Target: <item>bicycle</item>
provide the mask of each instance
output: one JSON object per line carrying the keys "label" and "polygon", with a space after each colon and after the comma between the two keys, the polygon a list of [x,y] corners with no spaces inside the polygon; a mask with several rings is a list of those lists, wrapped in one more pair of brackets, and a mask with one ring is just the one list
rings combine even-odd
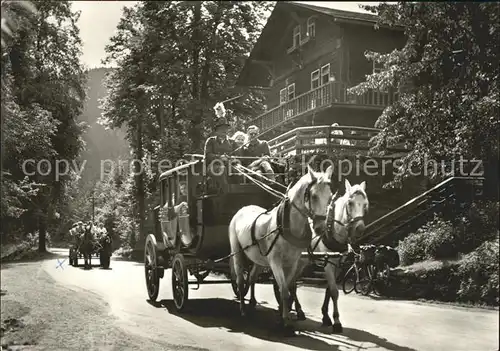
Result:
{"label": "bicycle", "polygon": [[361,270],[358,271],[358,279],[356,282],[356,291],[365,296],[369,295],[373,291],[380,295],[382,294],[382,288],[388,285],[390,274],[390,266],[385,260],[384,255],[380,252],[383,248],[378,248],[371,245],[368,249],[361,253]]}
{"label": "bicycle", "polygon": [[343,278],[342,285],[342,289],[345,295],[349,294],[353,291],[359,292],[357,289],[356,285],[359,280],[359,272],[362,268],[360,263],[361,255],[352,250],[351,252],[354,259],[352,265],[348,269]]}

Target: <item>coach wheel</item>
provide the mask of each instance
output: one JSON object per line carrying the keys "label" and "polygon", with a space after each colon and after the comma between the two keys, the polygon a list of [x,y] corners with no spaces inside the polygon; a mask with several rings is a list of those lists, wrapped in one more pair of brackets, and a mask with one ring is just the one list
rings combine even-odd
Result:
{"label": "coach wheel", "polygon": [[145,271],[146,285],[148,294],[150,301],[156,301],[159,293],[159,281],[160,279],[157,273],[156,264],[157,260],[156,259],[156,240],[153,234],[149,234],[146,240],[144,258]]}
{"label": "coach wheel", "polygon": [[174,257],[172,265],[172,284],[174,305],[177,311],[179,312],[183,310],[188,299],[188,285],[187,268],[184,256],[178,252]]}
{"label": "coach wheel", "polygon": [[[236,275],[234,270],[233,261],[233,257],[231,257],[230,259],[230,263],[231,285],[234,293],[237,298],[239,298],[239,291],[237,283]],[[251,269],[251,266],[244,268],[243,273],[244,283],[243,296],[244,298],[247,294],[249,290],[249,277]]]}

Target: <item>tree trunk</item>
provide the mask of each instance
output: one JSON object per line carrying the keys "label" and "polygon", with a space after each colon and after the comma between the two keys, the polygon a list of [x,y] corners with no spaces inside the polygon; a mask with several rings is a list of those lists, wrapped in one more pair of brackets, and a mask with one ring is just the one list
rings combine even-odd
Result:
{"label": "tree trunk", "polygon": [[192,117],[189,132],[189,136],[192,143],[193,152],[199,151],[201,147],[202,143],[201,139],[202,135],[201,130],[201,125],[203,113],[203,109],[201,105],[200,96],[200,56],[202,41],[202,36],[201,27],[202,23],[201,19],[202,15],[201,11],[202,1],[198,1],[194,4],[193,13],[193,28],[192,39],[191,41],[193,46],[192,53],[192,68],[193,70],[191,92],[194,105],[192,111]]}
{"label": "tree trunk", "polygon": [[39,245],[38,246],[38,250],[41,254],[46,252],[46,231],[47,227],[46,214],[41,211],[38,215],[38,235],[39,233],[38,241]]}
{"label": "tree trunk", "polygon": [[143,244],[145,240],[145,202],[144,179],[144,168],[142,164],[143,154],[143,148],[142,121],[144,110],[141,108],[138,118],[136,135],[137,139],[136,158],[137,161],[134,163],[135,173],[136,191],[137,215],[139,223],[139,231],[137,239],[137,245],[142,248]]}

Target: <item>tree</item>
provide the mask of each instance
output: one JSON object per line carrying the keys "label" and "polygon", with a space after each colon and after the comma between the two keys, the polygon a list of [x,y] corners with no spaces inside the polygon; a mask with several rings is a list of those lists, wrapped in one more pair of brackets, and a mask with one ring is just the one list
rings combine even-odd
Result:
{"label": "tree", "polygon": [[[200,152],[204,144],[204,139],[213,129],[213,106],[218,102],[240,93],[233,87],[238,74],[264,23],[264,17],[269,11],[270,3],[248,2],[197,1],[193,2],[141,2],[132,8],[125,8],[115,36],[111,38],[111,43],[106,49],[108,56],[105,63],[114,62],[118,67],[110,76],[107,84],[109,93],[103,104],[104,111],[101,122],[115,128],[127,125],[128,137],[138,161],[148,156],[157,160],[168,158],[172,162],[181,158],[186,152]],[[154,183],[147,180],[141,174],[136,176],[135,188],[136,218],[139,223],[140,245],[144,234],[144,212],[148,205],[145,199],[146,189],[154,191]],[[262,96],[250,93],[245,101],[234,101],[227,109],[243,121],[263,109]]]}
{"label": "tree", "polygon": [[478,159],[485,161],[485,174],[489,182],[488,189],[498,189],[499,89],[498,85],[500,53],[498,49],[500,20],[497,2],[475,2],[454,3],[446,2],[424,3],[416,2],[400,2],[363,7],[379,15],[379,24],[404,26],[408,40],[404,48],[387,53],[366,52],[367,57],[385,65],[385,71],[369,75],[367,81],[352,89],[356,93],[361,93],[371,88],[382,89],[389,87],[407,88],[400,91],[399,100],[384,110],[376,124],[382,131],[373,141],[373,152],[383,152],[385,147],[403,141],[413,149],[403,158],[402,175],[395,177],[395,185],[408,175],[413,166],[423,167],[424,158],[456,160],[461,156],[468,160]]}
{"label": "tree", "polygon": [[[45,235],[48,226],[55,224],[56,213],[64,206],[66,185],[74,176],[64,168],[66,164],[55,162],[59,160],[65,160],[70,163],[77,157],[83,146],[80,136],[85,126],[77,121],[85,98],[84,83],[84,71],[79,59],[81,44],[77,22],[79,15],[71,10],[71,2],[65,2],[37,2],[37,15],[16,16],[16,29],[11,38],[2,49],[2,112],[6,111],[6,137],[2,139],[2,149],[11,150],[2,164],[2,170],[11,174],[13,183],[23,180],[28,173],[34,171],[33,175],[28,175],[28,180],[39,185],[36,194],[30,193],[29,203],[25,203],[23,222],[36,223],[39,234],[39,251],[45,251]],[[39,161],[44,159],[49,162],[51,171],[44,176],[40,174],[32,164],[23,169],[24,161],[30,158]],[[56,178],[57,172],[66,174]]]}

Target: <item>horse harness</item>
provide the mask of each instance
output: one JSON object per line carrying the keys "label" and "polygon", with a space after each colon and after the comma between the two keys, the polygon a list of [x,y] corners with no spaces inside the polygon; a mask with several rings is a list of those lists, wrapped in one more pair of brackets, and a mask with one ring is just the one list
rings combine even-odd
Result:
{"label": "horse harness", "polygon": [[[328,233],[333,232],[333,227],[334,223],[335,223],[343,227],[350,227],[357,222],[363,219],[365,216],[359,216],[352,218],[349,212],[346,207],[346,212],[348,219],[349,219],[347,223],[343,223],[335,219],[334,215],[327,218],[327,223],[326,230],[318,237],[320,237],[315,244],[314,247],[309,246],[307,251],[309,255],[310,259],[314,259],[312,254],[318,246],[320,241],[332,252],[343,252],[347,251],[348,247],[348,243],[340,243],[333,235],[329,236],[325,235]],[[337,192],[334,197],[331,201],[330,207],[328,213],[334,213],[335,209],[335,201],[340,197]],[[325,267],[328,262],[335,266],[337,265],[327,259],[329,258],[325,256],[324,265]],[[355,191],[352,195],[360,194],[364,196],[360,191]]]}
{"label": "horse harness", "polygon": [[[256,239],[255,234],[255,228],[258,218],[264,214],[268,214],[274,207],[266,211],[259,214],[252,223],[251,232],[252,246],[257,245],[262,256],[268,256],[277,241],[278,237],[281,235],[284,239],[297,248],[306,248],[311,245],[312,233],[309,223],[307,222],[304,229],[305,233],[305,237],[298,239],[291,234],[290,223],[290,206],[292,206],[306,218],[314,220],[326,220],[328,216],[322,215],[317,215],[312,211],[311,207],[306,208],[307,212],[299,208],[290,198],[286,197],[279,202],[277,210],[277,228],[260,239]],[[259,241],[275,232],[278,232],[265,254],[262,251]],[[315,178],[307,187],[304,194],[304,203],[310,203],[310,189],[318,182]]]}

